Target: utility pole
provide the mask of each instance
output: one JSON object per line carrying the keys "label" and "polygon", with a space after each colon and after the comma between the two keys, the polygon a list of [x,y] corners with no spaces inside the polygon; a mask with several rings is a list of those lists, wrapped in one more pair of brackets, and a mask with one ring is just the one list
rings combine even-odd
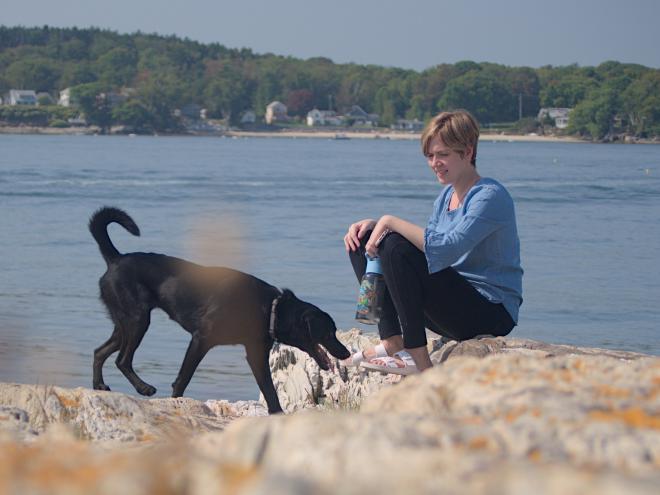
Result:
{"label": "utility pole", "polygon": [[519,120],[522,120],[522,93],[519,93],[518,98],[518,110]]}

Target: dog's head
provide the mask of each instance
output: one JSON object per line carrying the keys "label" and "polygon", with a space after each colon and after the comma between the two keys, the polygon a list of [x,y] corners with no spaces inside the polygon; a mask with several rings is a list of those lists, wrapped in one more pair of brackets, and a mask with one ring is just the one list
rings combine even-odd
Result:
{"label": "dog's head", "polygon": [[351,354],[342,343],[336,337],[336,325],[331,317],[317,307],[299,299],[288,288],[284,290],[277,308],[277,320],[276,331],[277,339],[285,344],[297,347],[310,355],[317,363],[321,369],[328,370],[331,366],[331,361],[326,351],[338,359],[347,359]]}

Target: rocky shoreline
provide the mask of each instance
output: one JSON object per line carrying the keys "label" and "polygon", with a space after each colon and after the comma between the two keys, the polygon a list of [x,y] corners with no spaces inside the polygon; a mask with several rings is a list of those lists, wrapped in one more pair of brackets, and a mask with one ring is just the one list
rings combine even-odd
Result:
{"label": "rocky shoreline", "polygon": [[[652,494],[660,485],[660,358],[636,353],[557,345],[516,338],[484,338],[463,342],[433,340],[430,345],[435,368],[420,375],[403,378],[339,366],[330,372],[321,371],[303,352],[282,345],[270,355],[274,379],[286,416],[267,416],[262,401],[198,401],[191,399],[144,399],[123,394],[31,385],[0,384],[0,493],[157,493],[195,494],[218,493],[332,493],[581,494]],[[340,337],[350,349],[364,348],[374,340],[353,329]]]}

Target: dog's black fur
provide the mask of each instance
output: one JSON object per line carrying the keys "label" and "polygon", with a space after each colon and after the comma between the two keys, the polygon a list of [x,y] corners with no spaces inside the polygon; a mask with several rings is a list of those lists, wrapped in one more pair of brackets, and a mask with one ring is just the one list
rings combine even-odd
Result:
{"label": "dog's black fur", "polygon": [[302,301],[286,288],[281,294],[279,289],[251,275],[224,267],[204,267],[181,259],[153,253],[119,253],[108,236],[107,226],[115,221],[135,236],[141,235],[137,225],[123,210],[105,206],[95,212],[89,221],[89,228],[108,266],[100,281],[100,296],[114,324],[112,336],[94,352],[93,387],[98,390],[109,390],[102,377],[102,366],[110,355],[119,350],[116,365],[140,394],[150,396],[157,390],[142,380],[132,368],[133,355],[149,327],[151,310],[159,307],[193,336],[178,375],[173,384],[172,397],[182,396],[200,361],[213,346],[227,344],[241,344],[245,346],[247,360],[271,413],[282,412],[270,372],[269,353],[274,341],[268,330],[273,300],[280,297],[276,310],[275,338],[282,343],[294,346],[308,353],[326,371],[331,361],[321,345],[337,358],[344,359],[351,355],[335,336],[336,327],[331,317],[312,304]]}

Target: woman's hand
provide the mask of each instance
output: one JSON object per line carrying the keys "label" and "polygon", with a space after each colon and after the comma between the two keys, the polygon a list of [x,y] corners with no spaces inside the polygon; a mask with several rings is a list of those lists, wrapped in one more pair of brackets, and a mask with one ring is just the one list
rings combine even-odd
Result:
{"label": "woman's hand", "polygon": [[376,220],[370,219],[364,219],[350,225],[347,233],[344,237],[344,240],[346,251],[355,251],[359,249],[361,239],[363,238],[366,232],[373,228],[377,224]]}
{"label": "woman's hand", "polygon": [[378,254],[378,247],[384,238],[390,233],[394,231],[392,227],[392,220],[396,218],[390,215],[384,215],[376,222],[370,237],[365,247],[367,254],[371,257],[376,257]]}

